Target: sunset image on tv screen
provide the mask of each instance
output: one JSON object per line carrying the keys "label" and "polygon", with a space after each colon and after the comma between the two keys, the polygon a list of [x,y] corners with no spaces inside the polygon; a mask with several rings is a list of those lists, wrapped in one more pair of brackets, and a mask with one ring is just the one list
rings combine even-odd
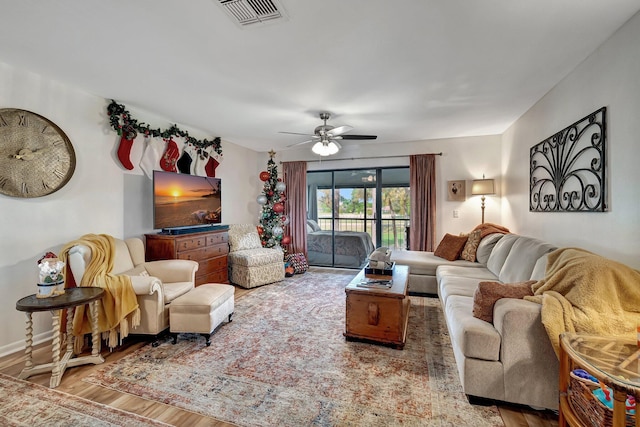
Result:
{"label": "sunset image on tv screen", "polygon": [[217,178],[196,176],[162,171],[154,171],[153,180],[154,202],[154,229],[206,224],[221,223],[221,181]]}

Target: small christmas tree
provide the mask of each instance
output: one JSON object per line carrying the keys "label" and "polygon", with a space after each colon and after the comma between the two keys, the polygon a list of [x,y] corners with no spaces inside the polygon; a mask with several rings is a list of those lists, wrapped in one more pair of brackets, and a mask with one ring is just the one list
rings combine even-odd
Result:
{"label": "small christmas tree", "polygon": [[289,220],[288,216],[284,214],[285,207],[284,203],[286,199],[285,192],[286,186],[278,176],[277,165],[273,159],[276,153],[272,150],[269,152],[270,158],[267,164],[267,170],[261,172],[259,177],[264,183],[262,194],[257,198],[257,202],[262,206],[262,210],[259,221],[260,225],[259,229],[262,245],[269,248],[290,244],[290,236],[284,236],[284,226],[288,224]]}

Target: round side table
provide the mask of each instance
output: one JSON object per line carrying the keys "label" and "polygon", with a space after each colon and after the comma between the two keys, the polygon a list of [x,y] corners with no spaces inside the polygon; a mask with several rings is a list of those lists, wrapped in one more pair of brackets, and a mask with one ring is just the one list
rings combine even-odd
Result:
{"label": "round side table", "polygon": [[[25,366],[17,378],[25,379],[33,375],[46,372],[51,372],[50,389],[58,386],[67,367],[72,367],[90,363],[95,364],[103,363],[104,359],[100,353],[100,342],[98,328],[98,303],[105,293],[104,289],[96,287],[78,287],[65,289],[65,293],[54,297],[42,298],[37,298],[35,294],[20,299],[16,304],[16,309],[25,313],[27,317],[26,328]],[[32,353],[33,341],[33,331],[32,312],[52,311],[52,330],[53,334],[52,349],[52,363],[43,364],[34,366]],[[73,337],[72,330],[75,307],[89,303],[90,320],[92,331],[92,351],[91,355],[73,358]],[[61,343],[60,314],[63,309],[67,309],[66,338],[66,350],[64,355],[60,358]]]}

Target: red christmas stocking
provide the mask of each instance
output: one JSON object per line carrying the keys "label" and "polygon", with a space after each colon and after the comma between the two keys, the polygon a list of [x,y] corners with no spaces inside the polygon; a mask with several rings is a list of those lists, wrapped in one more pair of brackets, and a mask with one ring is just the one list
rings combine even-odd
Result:
{"label": "red christmas stocking", "polygon": [[205,168],[206,175],[209,177],[215,177],[215,171],[219,164],[219,162],[212,156],[210,156]]}
{"label": "red christmas stocking", "polygon": [[122,134],[118,148],[117,153],[118,158],[123,166],[128,170],[132,170],[134,167],[130,159],[130,154],[133,143],[138,133],[129,125],[123,128]]}
{"label": "red christmas stocking", "polygon": [[177,172],[176,163],[179,157],[180,153],[177,144],[171,139],[167,140],[167,146],[163,155],[160,161],[160,166],[163,170],[171,172]]}

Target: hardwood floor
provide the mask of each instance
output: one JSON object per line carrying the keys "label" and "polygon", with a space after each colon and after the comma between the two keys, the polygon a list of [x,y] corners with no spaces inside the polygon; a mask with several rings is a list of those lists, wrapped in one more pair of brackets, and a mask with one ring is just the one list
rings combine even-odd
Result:
{"label": "hardwood floor", "polygon": [[[83,378],[105,365],[85,365],[67,369],[57,390],[82,397],[87,399],[174,425],[179,426],[233,426],[231,424],[165,404],[156,402],[82,382]],[[498,404],[499,410],[506,427],[558,427],[558,417],[553,411],[537,411],[530,408],[512,405]],[[124,344],[111,352],[102,350],[106,364],[113,363],[147,343],[146,341],[133,338],[125,340]],[[0,358],[0,372],[10,376],[17,377],[24,366],[24,354],[20,352]],[[51,344],[43,344],[34,348],[33,357],[36,364],[51,362]],[[49,387],[50,374],[41,374],[29,378],[28,381]],[[252,291],[236,287],[236,299]]]}

